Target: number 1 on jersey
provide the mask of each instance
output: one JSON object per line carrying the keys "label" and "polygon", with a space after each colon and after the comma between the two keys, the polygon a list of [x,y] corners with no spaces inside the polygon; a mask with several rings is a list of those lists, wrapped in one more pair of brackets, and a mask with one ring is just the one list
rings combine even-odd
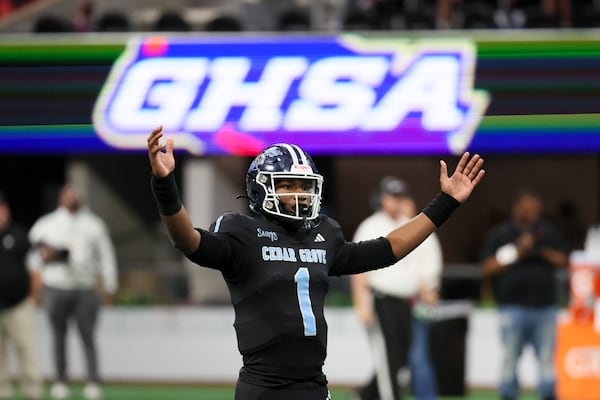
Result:
{"label": "number 1 on jersey", "polygon": [[294,280],[297,284],[297,293],[299,305],[303,321],[305,336],[316,336],[316,322],[311,303],[309,292],[309,280],[310,276],[308,268],[304,267],[300,267],[294,276]]}

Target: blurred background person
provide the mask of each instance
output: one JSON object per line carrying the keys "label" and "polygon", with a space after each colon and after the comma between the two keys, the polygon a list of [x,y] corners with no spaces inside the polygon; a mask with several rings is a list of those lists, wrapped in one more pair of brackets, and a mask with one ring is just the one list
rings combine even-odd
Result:
{"label": "blurred background person", "polygon": [[[43,305],[48,315],[53,337],[55,380],[50,392],[53,399],[65,399],[71,394],[68,385],[66,343],[68,325],[73,318],[77,325],[84,349],[87,371],[87,383],[84,388],[84,397],[89,400],[99,399],[102,395],[98,365],[95,331],[101,300],[108,305],[117,288],[115,252],[105,223],[82,204],[82,197],[71,183],[66,183],[60,190],[57,208],[52,212],[43,216],[36,221],[29,232],[30,241],[36,251],[30,258],[32,264],[41,270],[41,277],[43,285]],[[97,279],[100,275],[102,279],[102,299],[97,290]]]}
{"label": "blurred background person", "polygon": [[19,362],[20,374],[19,372],[21,390],[28,400],[41,399],[43,391],[43,380],[39,367],[37,349],[35,338],[35,313],[34,300],[30,297],[32,286],[40,280],[33,273],[28,271],[25,261],[29,246],[27,235],[27,228],[21,224],[12,220],[11,210],[6,195],[0,192],[0,400],[13,399],[13,391],[11,378],[8,366],[8,355],[9,345],[13,348]]}
{"label": "blurred background person", "polygon": [[92,0],[82,0],[79,5],[77,14],[74,17],[72,22],[75,32],[90,32],[93,28],[93,24],[94,4]]}
{"label": "blurred background person", "polygon": [[[362,400],[397,400],[402,398],[401,386],[398,376],[402,368],[410,364],[411,385],[414,396],[420,400],[428,400],[437,398],[436,381],[429,354],[429,328],[438,299],[438,292],[442,267],[442,250],[437,236],[433,234],[418,247],[392,267],[351,276],[351,286],[354,305],[358,318],[366,328],[372,351],[375,375],[355,393]],[[405,182],[395,177],[389,176],[383,178],[372,197],[374,212],[358,226],[353,241],[361,241],[383,236],[413,218],[418,212]]]}
{"label": "blurred background person", "polygon": [[486,236],[481,252],[485,277],[492,277],[495,299],[499,309],[500,326],[503,354],[499,392],[504,400],[518,399],[520,388],[517,372],[517,365],[525,347],[532,345],[538,362],[539,371],[538,392],[543,400],[555,399],[555,382],[554,355],[558,307],[557,298],[556,268],[565,268],[568,264],[568,247],[555,227],[542,218],[543,206],[542,198],[536,192],[526,189],[519,192],[512,206],[510,219],[493,228]]}

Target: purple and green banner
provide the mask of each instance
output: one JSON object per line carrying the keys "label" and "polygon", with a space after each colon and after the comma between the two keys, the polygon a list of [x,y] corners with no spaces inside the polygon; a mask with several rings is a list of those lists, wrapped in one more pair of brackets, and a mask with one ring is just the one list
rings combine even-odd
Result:
{"label": "purple and green banner", "polygon": [[484,153],[587,153],[600,151],[600,42],[599,35],[555,33],[555,37],[538,33],[518,36],[495,31],[488,36],[455,36],[448,38],[395,35],[281,36],[133,36],[102,43],[102,35],[92,40],[74,36],[61,41],[37,40],[9,36],[0,45],[0,153],[65,153],[144,152],[148,133],[160,124],[179,149],[193,155],[249,155],[274,142],[294,142],[315,155],[429,155],[457,154],[465,150]]}

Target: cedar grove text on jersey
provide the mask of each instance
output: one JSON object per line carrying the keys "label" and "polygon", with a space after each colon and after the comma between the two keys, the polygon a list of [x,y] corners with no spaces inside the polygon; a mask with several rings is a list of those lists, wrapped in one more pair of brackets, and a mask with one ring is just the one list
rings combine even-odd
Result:
{"label": "cedar grove text on jersey", "polygon": [[[294,248],[289,247],[263,246],[262,249],[262,257],[264,261],[282,261],[297,262],[296,252]],[[298,254],[301,262],[314,263],[326,264],[326,250],[322,249],[298,249]]]}

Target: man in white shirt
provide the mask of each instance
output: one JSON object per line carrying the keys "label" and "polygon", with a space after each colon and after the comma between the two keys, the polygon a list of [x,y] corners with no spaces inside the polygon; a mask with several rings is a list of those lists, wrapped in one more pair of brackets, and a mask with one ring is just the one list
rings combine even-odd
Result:
{"label": "man in white shirt", "polygon": [[[356,393],[361,400],[398,400],[403,397],[398,377],[400,370],[410,364],[414,397],[420,400],[429,400],[437,398],[435,378],[428,351],[429,324],[433,307],[437,304],[442,264],[442,255],[440,243],[436,235],[432,234],[412,252],[391,267],[351,276],[352,295],[357,316],[367,329],[376,375]],[[360,224],[353,238],[355,242],[384,236],[416,215],[416,206],[405,183],[397,178],[389,176],[382,179],[374,197],[375,212]]]}
{"label": "man in white shirt", "polygon": [[[88,381],[84,389],[84,397],[89,400],[98,400],[102,395],[94,333],[101,302],[109,303],[117,288],[116,261],[114,249],[107,228],[102,220],[82,205],[81,196],[70,182],[62,187],[59,195],[58,206],[54,211],[39,218],[32,227],[29,233],[29,239],[34,249],[29,258],[32,267],[40,269],[43,288],[43,304],[48,314],[53,336],[54,363],[56,372],[55,382],[51,389],[51,396],[55,399],[66,399],[71,394],[68,385],[66,347],[67,328],[70,320],[75,319],[83,343],[88,377]],[[97,290],[98,277],[102,277],[102,299]]]}

